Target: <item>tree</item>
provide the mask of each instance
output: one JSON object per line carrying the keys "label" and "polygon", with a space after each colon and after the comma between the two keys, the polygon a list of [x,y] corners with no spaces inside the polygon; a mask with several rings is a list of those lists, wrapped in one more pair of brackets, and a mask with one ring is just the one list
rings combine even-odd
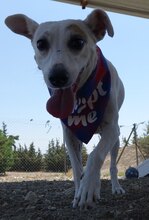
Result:
{"label": "tree", "polygon": [[27,165],[28,171],[38,171],[42,169],[42,158],[40,150],[39,149],[37,153],[35,150],[35,147],[33,142],[32,142],[29,147],[29,151],[28,149],[26,160],[27,158]]}
{"label": "tree", "polygon": [[66,162],[66,172],[70,167],[70,163],[67,152],[65,150],[64,146],[59,143],[58,139],[57,138],[55,142],[53,139],[49,142],[47,153],[44,156],[44,166],[46,171],[59,172],[64,172],[65,170],[65,160]]}
{"label": "tree", "polygon": [[[49,143],[48,149],[47,152],[44,157],[44,166],[46,171],[58,172],[62,172],[66,171],[67,172],[71,167],[69,156],[67,151],[68,150],[64,148],[63,143],[61,146],[58,140],[54,141],[53,138]],[[85,146],[83,144],[82,151],[82,162],[84,167],[86,164],[87,158],[88,156],[87,151]]]}
{"label": "tree", "polygon": [[3,122],[2,126],[2,130],[0,130],[0,173],[4,173],[8,170],[10,169],[13,164],[14,160],[13,149],[14,146],[15,148],[15,141],[19,139],[19,136],[8,135],[7,132],[7,127],[5,123]]}

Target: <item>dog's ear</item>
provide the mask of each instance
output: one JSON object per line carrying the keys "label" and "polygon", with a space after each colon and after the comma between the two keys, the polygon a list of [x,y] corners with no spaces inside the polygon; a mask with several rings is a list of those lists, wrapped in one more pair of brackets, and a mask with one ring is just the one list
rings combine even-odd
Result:
{"label": "dog's ear", "polygon": [[39,25],[37,22],[36,24],[36,22],[25,15],[21,14],[14,14],[16,15],[9,16],[5,19],[5,23],[8,27],[9,28],[14,32],[18,34],[22,35],[30,39],[32,39],[34,34],[36,30]]}
{"label": "dog's ear", "polygon": [[100,9],[97,9],[95,10],[90,14],[89,14],[85,20],[85,22],[91,30],[95,36],[97,41],[99,41],[103,39],[106,33],[107,30],[108,35],[112,37],[113,37],[114,33],[114,31],[110,20],[107,14],[107,13]]}

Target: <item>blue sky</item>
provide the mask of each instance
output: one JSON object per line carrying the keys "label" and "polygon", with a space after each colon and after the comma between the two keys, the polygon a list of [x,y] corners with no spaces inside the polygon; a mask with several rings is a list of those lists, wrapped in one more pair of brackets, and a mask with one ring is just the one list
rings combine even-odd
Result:
{"label": "blue sky", "polygon": [[[13,33],[5,26],[4,21],[6,17],[12,14],[21,13],[25,14],[40,23],[49,20],[61,20],[69,18],[78,19],[84,19],[93,9],[89,8],[82,10],[80,6],[69,5],[47,0],[42,1],[32,0],[21,1],[19,0],[6,0],[1,3],[0,12],[0,24],[1,34],[0,39],[1,50],[0,65],[1,69],[0,74],[0,126],[3,121],[7,124],[9,133],[21,136],[19,143],[29,145],[33,140],[35,145],[45,151],[47,147],[50,138],[57,138],[62,142],[62,130],[59,120],[52,117],[46,111],[45,106],[49,96],[47,89],[43,80],[42,73],[38,70],[33,57],[34,53],[29,40]],[[140,18],[108,12],[110,18],[114,28],[115,34],[113,38],[106,36],[102,41],[98,43],[104,54],[114,65],[117,69],[120,76],[124,84],[126,93],[125,101],[120,112],[120,125],[125,125],[121,130],[121,136],[127,136],[131,130],[133,123],[147,122],[149,119],[149,103],[148,99],[149,89],[149,32],[148,19]],[[97,136],[90,142],[89,146],[96,144]],[[139,131],[141,134],[143,126],[139,126]],[[50,120],[50,126],[46,122]]]}

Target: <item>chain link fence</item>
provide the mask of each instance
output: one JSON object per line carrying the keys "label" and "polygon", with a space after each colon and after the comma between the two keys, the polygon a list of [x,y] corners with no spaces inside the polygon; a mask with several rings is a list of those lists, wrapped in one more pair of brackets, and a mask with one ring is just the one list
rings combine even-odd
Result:
{"label": "chain link fence", "polygon": [[[64,145],[59,143],[58,139],[49,141],[49,145],[48,145],[46,153],[43,154],[40,149],[36,150],[36,148],[32,142],[29,147],[19,145],[19,147],[15,147],[15,141],[18,140],[18,136],[11,136],[7,135],[6,125],[4,124],[3,123],[3,128],[0,132],[0,173],[2,174],[6,172],[6,171],[21,172],[36,172],[40,171],[47,172],[61,172],[66,174],[71,168],[71,165],[67,151]],[[83,147],[82,155],[82,159],[84,166],[87,160],[87,152],[85,147]]]}
{"label": "chain link fence", "polygon": [[[4,174],[6,171],[17,172],[37,172],[42,171],[42,172],[65,173],[73,173],[68,171],[72,170],[71,169],[71,165],[68,154],[67,150],[64,145],[59,143],[58,139],[54,140],[50,140],[47,149],[46,153],[42,153],[41,149],[37,149],[33,142],[28,146],[24,145],[24,146],[19,145],[17,148],[15,144],[18,140],[19,136],[8,135],[6,125],[3,123],[2,129],[0,129],[0,174]],[[146,129],[144,135],[138,138],[136,132],[136,128],[135,131],[134,136],[131,142],[135,139],[135,144],[141,146],[140,148],[144,154],[147,158],[149,154],[149,122],[146,126]],[[82,161],[84,167],[88,156],[87,151],[85,146],[83,146],[82,153]],[[128,142],[129,138],[127,141]]]}
{"label": "chain link fence", "polygon": [[28,149],[25,145],[24,147],[20,146],[17,148],[11,150],[11,149],[5,146],[6,150],[2,152],[2,148],[0,145],[0,173],[4,173],[6,171],[28,172],[35,172],[39,171],[52,172],[64,172],[66,173],[71,167],[69,158],[66,150],[64,146],[56,145],[54,143],[54,141],[51,142],[54,144],[54,146],[49,145],[47,152],[44,154],[42,154],[39,148],[36,152],[35,147],[33,143],[32,142]]}

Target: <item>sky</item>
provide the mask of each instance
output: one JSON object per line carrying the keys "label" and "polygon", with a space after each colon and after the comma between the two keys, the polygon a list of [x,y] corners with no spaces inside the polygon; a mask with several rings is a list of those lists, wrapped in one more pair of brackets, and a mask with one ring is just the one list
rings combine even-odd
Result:
{"label": "sky", "polygon": [[[22,36],[14,34],[5,26],[4,21],[6,17],[13,14],[22,13],[33,19],[39,23],[47,21],[52,21],[68,19],[85,19],[88,14],[94,9],[87,7],[84,11],[80,6],[76,6],[48,0],[41,1],[33,0],[26,0],[22,1],[18,0],[2,0],[0,10],[0,28],[1,32],[0,39],[0,49],[1,47],[0,64],[1,69],[0,74],[0,129],[3,121],[7,124],[8,134],[15,135],[19,135],[19,143],[22,145],[26,144],[28,146],[32,142],[44,152],[47,150],[48,144],[52,138],[57,139],[62,143],[62,129],[59,120],[48,114],[45,107],[46,103],[49,98],[49,94],[43,79],[42,73],[38,69],[34,59],[34,53],[29,40]],[[116,68],[125,86],[125,100],[120,112],[119,124],[122,125],[121,130],[121,137],[128,137],[134,123],[139,124],[138,133],[140,136],[143,131],[144,126],[149,120],[149,103],[148,99],[149,89],[149,28],[148,19],[141,18],[109,12],[107,12],[113,25],[115,34],[113,38],[107,36],[101,41],[98,44],[106,58],[112,62]],[[95,136],[87,146],[90,152],[93,145],[96,145],[99,137]],[[144,122],[144,124],[139,123]]]}

